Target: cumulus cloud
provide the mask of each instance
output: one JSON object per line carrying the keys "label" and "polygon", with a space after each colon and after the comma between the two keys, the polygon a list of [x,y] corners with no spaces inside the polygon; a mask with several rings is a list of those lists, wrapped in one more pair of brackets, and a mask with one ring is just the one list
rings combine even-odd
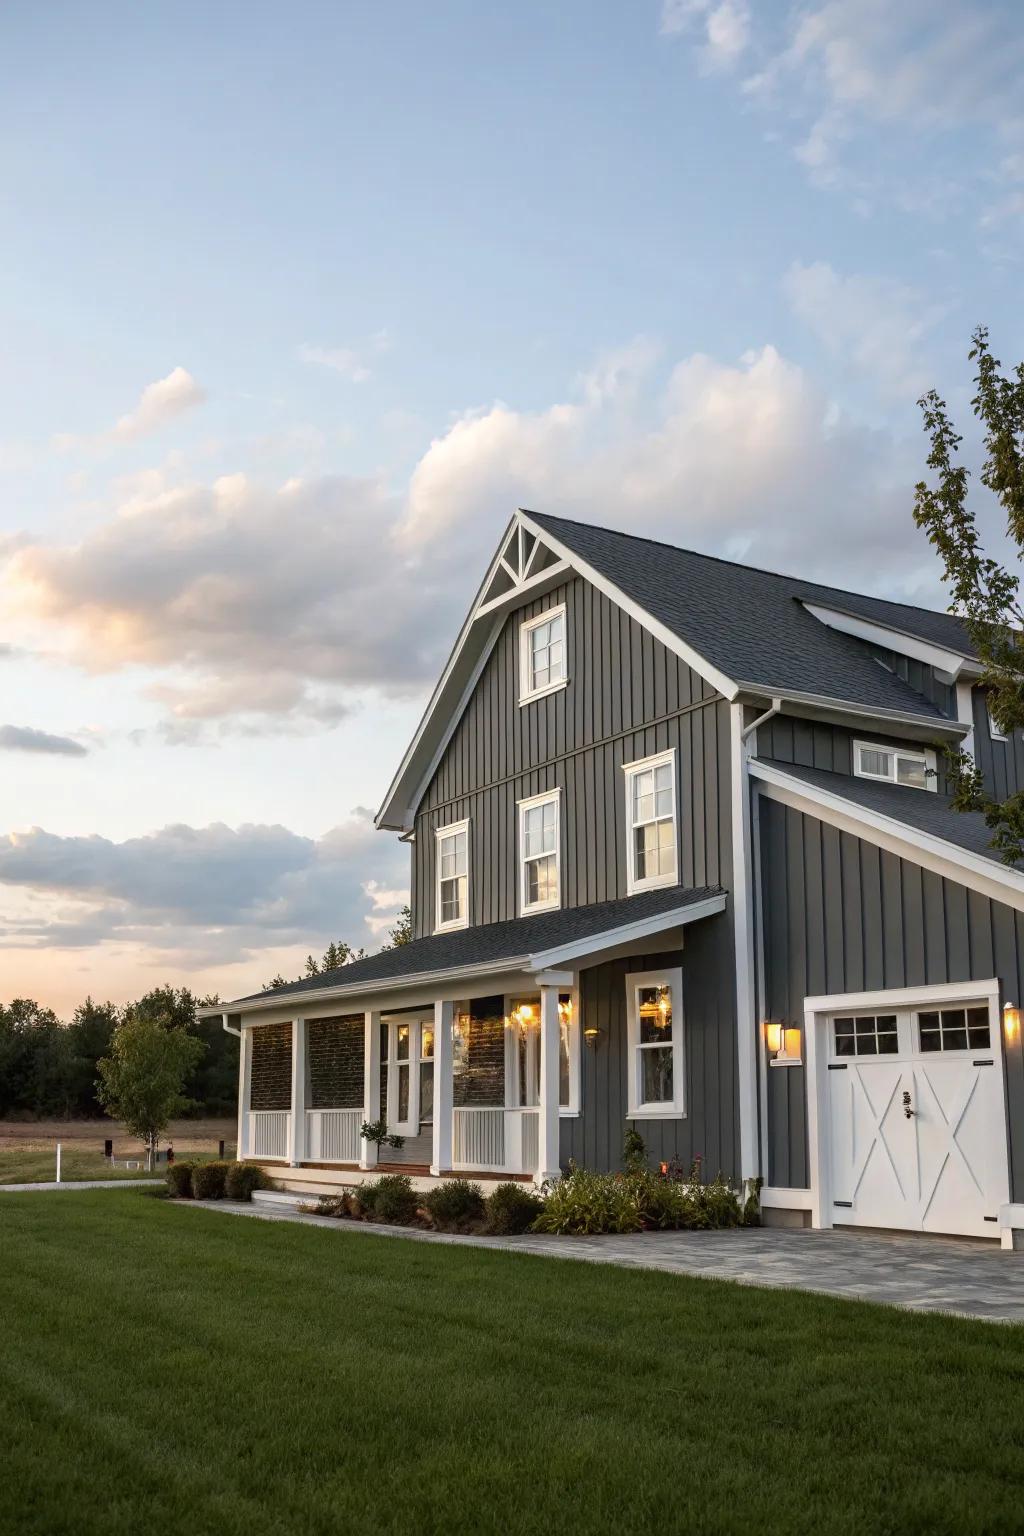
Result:
{"label": "cumulus cloud", "polygon": [[807,264],[795,262],[784,278],[784,289],[796,315],[834,355],[848,359],[857,370],[873,378],[887,396],[905,401],[915,399],[931,382],[921,356],[922,343],[947,312],[943,306],[926,300],[919,291],[888,278],[855,274],[842,275],[826,262]]}
{"label": "cumulus cloud", "polygon": [[95,448],[138,440],[158,431],[169,422],[192,409],[205,399],[205,393],[185,367],[177,366],[167,375],[144,388],[135,407],[120,417],[111,428],[93,435],[59,434],[53,441],[59,451],[67,452],[79,448]]}
{"label": "cumulus cloud", "polygon": [[51,755],[81,757],[87,755],[87,748],[73,738],[49,733],[32,727],[21,727],[8,724],[0,726],[0,750],[9,750]]}
{"label": "cumulus cloud", "polygon": [[336,720],[365,689],[415,693],[435,678],[502,527],[517,504],[536,507],[818,576],[912,588],[928,559],[909,516],[919,450],[841,413],[804,370],[768,344],[727,363],[699,353],[668,364],[650,340],[641,339],[599,359],[562,399],[536,412],[501,403],[462,414],[426,449],[402,494],[378,480],[318,477],[272,490],[235,475],[206,486],[148,483],[76,544],[12,542],[7,552],[4,604],[11,636],[35,640],[90,669],[144,668],[143,686],[165,709],[179,740],[212,723],[249,729],[277,720],[304,729]]}
{"label": "cumulus cloud", "polygon": [[340,935],[358,947],[387,927],[406,898],[408,849],[374,829],[368,812],[360,812],[319,839],[304,838],[282,826],[173,826],[119,843],[100,836],[62,837],[37,829],[0,838],[0,885],[16,896],[45,898],[43,902],[22,901],[0,921],[0,947],[21,949],[33,946],[73,948],[107,942],[231,963],[254,953],[292,943],[314,947]]}

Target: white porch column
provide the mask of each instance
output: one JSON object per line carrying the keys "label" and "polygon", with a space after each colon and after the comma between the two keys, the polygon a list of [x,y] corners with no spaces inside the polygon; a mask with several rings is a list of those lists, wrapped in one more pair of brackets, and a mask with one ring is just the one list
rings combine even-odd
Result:
{"label": "white porch column", "polygon": [[[364,1120],[371,1123],[377,1121],[381,1114],[380,1077],[380,1011],[367,1011],[364,1016],[364,1101],[363,1112]],[[361,1138],[359,1166],[362,1170],[376,1166],[378,1159],[378,1147]]]}
{"label": "white porch column", "polygon": [[248,1154],[248,1120],[251,1097],[252,1038],[252,1028],[242,1025],[240,1032],[239,1087],[238,1096],[238,1119],[236,1157],[241,1162]]}
{"label": "white porch column", "polygon": [[559,1073],[560,1033],[558,1007],[559,995],[558,986],[541,984],[540,1057],[538,1129],[538,1166],[535,1172],[535,1182],[539,1185],[548,1179],[557,1179],[560,1173],[559,1136]]}
{"label": "white porch column", "polygon": [[453,1036],[454,1004],[450,1001],[434,1001],[434,1088],[432,1161],[430,1171],[434,1176],[450,1171],[452,1164],[453,1098]]}
{"label": "white porch column", "polygon": [[305,1019],[297,1018],[292,1021],[292,1071],[288,1158],[291,1165],[296,1166],[305,1160],[306,1150],[307,1065],[306,1060],[307,1027]]}

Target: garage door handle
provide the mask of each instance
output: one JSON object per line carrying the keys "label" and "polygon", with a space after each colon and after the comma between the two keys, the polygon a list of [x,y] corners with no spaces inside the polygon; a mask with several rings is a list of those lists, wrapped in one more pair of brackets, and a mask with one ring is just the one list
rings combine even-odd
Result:
{"label": "garage door handle", "polygon": [[911,1096],[909,1091],[904,1091],[902,1098],[903,1106],[905,1115],[908,1119],[914,1116],[915,1111],[911,1106]]}

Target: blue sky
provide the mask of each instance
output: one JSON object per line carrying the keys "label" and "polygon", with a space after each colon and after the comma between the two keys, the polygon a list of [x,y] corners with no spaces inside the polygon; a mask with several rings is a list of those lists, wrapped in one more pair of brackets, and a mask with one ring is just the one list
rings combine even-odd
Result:
{"label": "blue sky", "polygon": [[924,462],[915,396],[932,382],[964,413],[968,332],[983,320],[1006,361],[1024,355],[1020,301],[1024,217],[1024,22],[1015,3],[691,0],[629,4],[95,4],[7,4],[0,19],[0,305],[0,668],[0,995],[29,992],[65,1011],[85,992],[123,998],[166,978],[237,994],[339,935],[371,945],[405,889],[406,852],[368,826],[501,528],[517,502],[605,522],[761,563],[941,604],[934,563],[910,523],[911,490]]}

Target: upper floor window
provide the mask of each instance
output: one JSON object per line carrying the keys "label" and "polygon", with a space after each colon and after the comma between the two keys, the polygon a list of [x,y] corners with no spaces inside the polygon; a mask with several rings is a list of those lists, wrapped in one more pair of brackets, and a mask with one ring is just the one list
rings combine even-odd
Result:
{"label": "upper floor window", "polygon": [[679,1116],[685,1114],[681,969],[670,968],[663,971],[627,974],[627,1024],[629,1053],[628,1118],[647,1118]]}
{"label": "upper floor window", "polygon": [[560,907],[560,843],[559,820],[560,791],[556,790],[519,802],[520,894],[520,909],[523,914]]}
{"label": "upper floor window", "polygon": [[468,922],[468,843],[469,821],[465,821],[437,829],[436,863],[437,867],[436,911],[436,930],[465,927]]}
{"label": "upper floor window", "polygon": [[936,791],[935,752],[908,750],[859,741],[854,741],[854,775],[904,786]]}
{"label": "upper floor window", "polygon": [[567,679],[565,624],[565,605],[562,604],[522,623],[520,630],[520,704],[565,686]]}
{"label": "upper floor window", "polygon": [[677,831],[675,778],[675,749],[625,765],[627,844],[627,889],[629,893],[674,884],[678,880]]}
{"label": "upper floor window", "polygon": [[990,703],[986,699],[986,707],[988,722],[990,739],[999,742],[1004,742],[1008,739],[1006,734],[1000,727],[994,717],[992,712]]}

